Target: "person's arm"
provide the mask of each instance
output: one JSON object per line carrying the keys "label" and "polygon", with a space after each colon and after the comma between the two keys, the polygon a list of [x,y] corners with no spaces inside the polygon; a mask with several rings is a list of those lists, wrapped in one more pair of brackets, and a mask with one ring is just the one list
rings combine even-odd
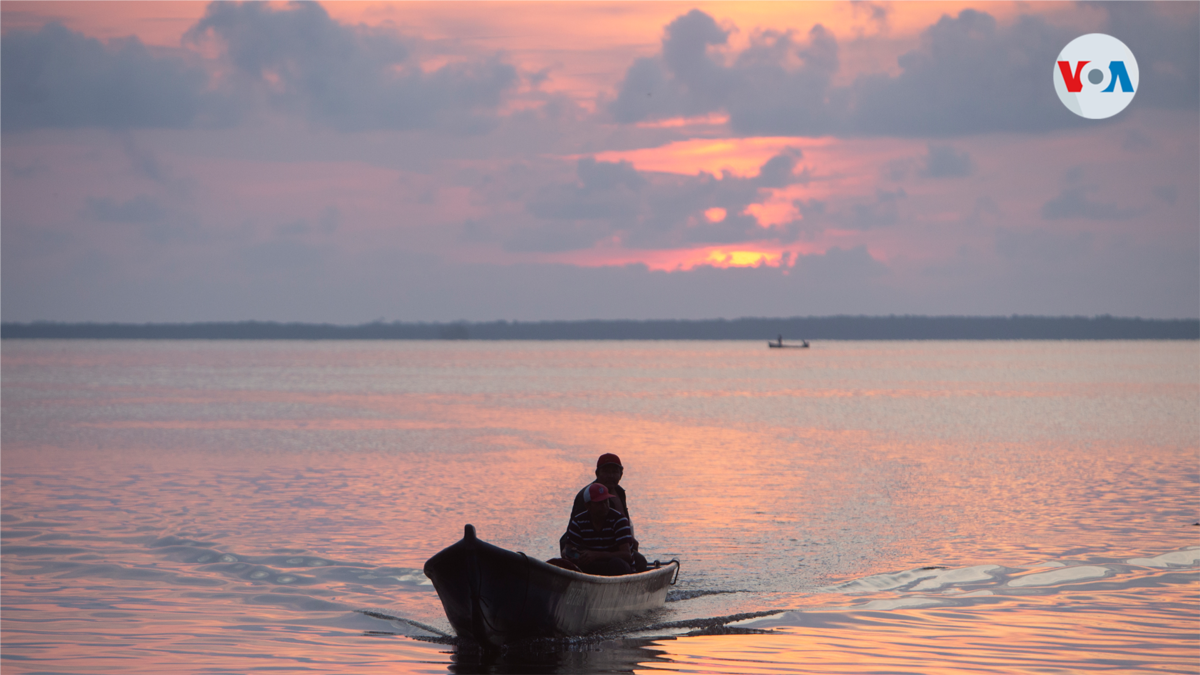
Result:
{"label": "person's arm", "polygon": [[583,561],[587,551],[583,547],[582,535],[574,517],[570,521],[565,537],[565,545],[562,546],[562,553],[564,557],[577,563]]}
{"label": "person's arm", "polygon": [[621,510],[628,522],[630,529],[630,534],[633,535],[633,531],[632,518],[629,512],[627,490],[626,492],[622,487],[619,495],[621,506]]}
{"label": "person's arm", "polygon": [[634,541],[631,533],[631,529],[627,518],[623,516],[618,516],[613,524],[613,530],[616,535],[617,547],[616,551],[611,552],[609,557],[618,557],[632,565],[633,560],[632,553]]}
{"label": "person's arm", "polygon": [[585,509],[582,491],[576,493],[575,497],[572,504],[568,522],[568,532],[576,515]]}
{"label": "person's arm", "polygon": [[632,519],[629,513],[627,491],[619,486],[620,491],[619,496],[621,503],[623,514],[628,522],[631,538],[631,551],[636,552],[639,547],[639,543],[634,532],[634,528],[632,524]]}
{"label": "person's arm", "polygon": [[567,530],[560,539],[560,555],[570,560],[577,560],[577,556],[573,557],[571,553],[578,554],[580,550],[579,546],[572,542],[572,536],[571,532],[575,516],[585,509],[583,499],[583,490],[576,493],[571,509]]}
{"label": "person's arm", "polygon": [[584,550],[580,551],[580,557],[574,560],[577,564],[586,564],[598,560],[613,558],[619,558],[632,565],[633,561],[629,542],[627,541],[621,544],[616,551],[602,551]]}
{"label": "person's arm", "polygon": [[610,557],[617,557],[632,565],[633,561],[630,542],[626,541],[621,544],[616,552],[610,553]]}
{"label": "person's arm", "polygon": [[[574,556],[569,555],[568,559],[573,561],[578,565],[583,565],[607,557],[607,552],[594,550],[585,547],[584,544],[581,527],[577,520],[573,518],[571,523],[571,527],[568,531],[570,541],[568,553]],[[587,518],[587,513],[582,514],[578,514],[578,518]]]}

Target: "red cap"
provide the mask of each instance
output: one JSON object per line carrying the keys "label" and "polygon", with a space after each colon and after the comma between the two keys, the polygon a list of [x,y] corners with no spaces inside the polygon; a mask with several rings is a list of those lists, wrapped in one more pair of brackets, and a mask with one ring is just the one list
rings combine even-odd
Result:
{"label": "red cap", "polygon": [[593,483],[586,488],[585,497],[585,502],[601,502],[607,499],[614,499],[616,496],[610,493],[606,487],[600,483]]}
{"label": "red cap", "polygon": [[598,469],[607,464],[615,464],[619,466],[622,466],[620,458],[616,454],[610,453],[605,453],[598,458],[596,468]]}

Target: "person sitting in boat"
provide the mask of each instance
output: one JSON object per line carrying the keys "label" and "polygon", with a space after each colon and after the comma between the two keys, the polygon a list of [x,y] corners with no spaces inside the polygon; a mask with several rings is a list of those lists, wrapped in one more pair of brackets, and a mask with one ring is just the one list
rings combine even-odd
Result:
{"label": "person sitting in boat", "polygon": [[[623,466],[619,456],[613,453],[604,453],[598,458],[595,471],[596,482],[605,486],[610,494],[614,496],[614,504],[629,522],[634,570],[640,572],[647,568],[647,562],[644,556],[638,552],[639,543],[634,532],[634,527],[629,511],[626,490],[618,483],[623,475]],[[570,513],[571,520],[578,514],[586,510],[585,494],[590,485],[580,490],[576,495]],[[560,538],[560,555],[567,559],[566,548],[568,541],[567,533]]]}
{"label": "person sitting in boat", "polygon": [[586,573],[607,576],[617,576],[634,572],[633,555],[631,551],[632,535],[628,520],[613,503],[618,498],[601,483],[593,483],[585,489],[585,509],[572,517],[566,536],[567,541],[563,555]]}

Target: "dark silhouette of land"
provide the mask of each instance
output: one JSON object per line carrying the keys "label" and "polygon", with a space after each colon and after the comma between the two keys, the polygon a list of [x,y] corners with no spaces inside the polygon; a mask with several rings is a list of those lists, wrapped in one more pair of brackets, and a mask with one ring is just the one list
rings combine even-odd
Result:
{"label": "dark silhouette of land", "polygon": [[155,323],[138,324],[116,323],[7,322],[0,324],[1,338],[76,339],[345,340],[718,340],[771,339],[778,335],[794,340],[1200,340],[1200,319],[1148,319],[1105,316],[1083,317],[1010,316],[1006,317],[918,316],[846,316],[696,320],[604,320],[517,322],[384,323],[379,322],[357,325],[261,322]]}

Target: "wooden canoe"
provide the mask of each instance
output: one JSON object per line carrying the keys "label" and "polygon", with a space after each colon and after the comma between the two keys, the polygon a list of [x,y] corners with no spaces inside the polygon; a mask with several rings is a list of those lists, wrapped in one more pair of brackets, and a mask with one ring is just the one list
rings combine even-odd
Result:
{"label": "wooden canoe", "polygon": [[424,564],[424,573],[432,581],[450,622],[458,636],[485,645],[498,646],[537,637],[564,637],[582,635],[663,606],[669,586],[673,584],[679,568],[678,562],[674,561],[641,573],[612,577],[599,576],[563,569],[529,557],[523,553],[506,550],[478,539],[473,526],[467,524],[463,539],[433,556]]}

